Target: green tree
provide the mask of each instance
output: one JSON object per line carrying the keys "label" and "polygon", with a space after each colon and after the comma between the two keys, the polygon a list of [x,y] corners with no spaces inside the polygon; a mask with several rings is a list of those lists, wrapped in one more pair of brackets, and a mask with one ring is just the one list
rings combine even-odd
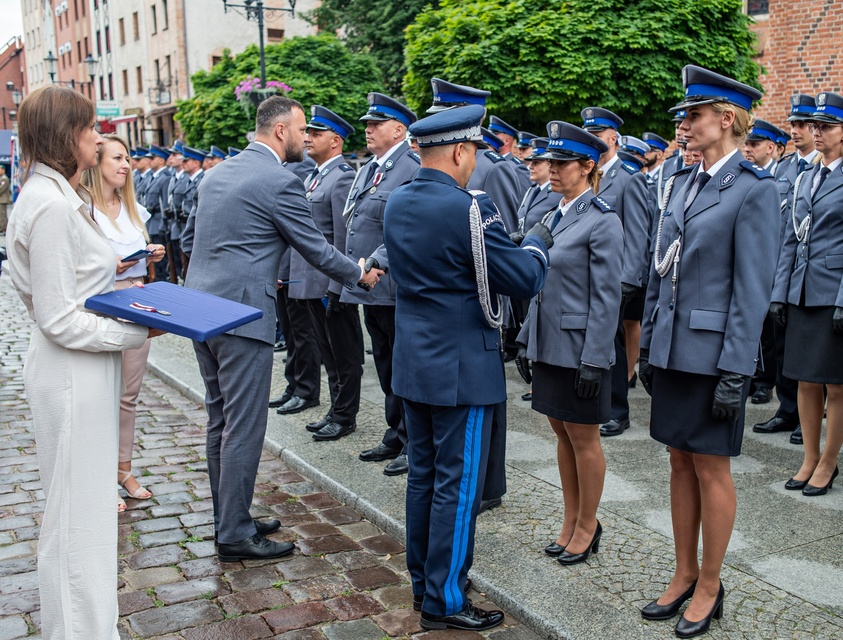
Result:
{"label": "green tree", "polygon": [[[296,37],[265,48],[267,81],[275,80],[283,82],[292,88],[288,96],[302,103],[308,116],[310,104],[320,104],[332,110],[355,126],[356,132],[346,142],[345,151],[365,147],[364,126],[357,120],[368,109],[367,94],[371,91],[383,91],[383,80],[374,58],[366,54],[350,52],[335,36],[326,34],[312,37]],[[235,57],[227,50],[223,53],[222,60],[209,71],[200,71],[193,75],[194,98],[179,101],[176,119],[180,122],[188,145],[206,147],[210,145],[243,147],[246,143],[245,134],[254,128],[254,109],[247,115],[235,97],[234,88],[248,76],[259,76],[259,52],[257,46],[251,46]]]}
{"label": "green tree", "polygon": [[438,7],[438,0],[323,0],[319,7],[303,15],[305,19],[319,27],[321,31],[340,33],[349,48],[356,52],[368,52],[375,56],[384,76],[387,90],[391,95],[401,96],[402,80],[406,70],[404,64],[404,30],[425,6]]}
{"label": "green tree", "polygon": [[672,139],[674,130],[665,112],[682,98],[681,68],[687,63],[697,64],[758,87],[759,65],[754,61],[755,39],[739,0],[442,0],[438,9],[425,9],[407,29],[405,92],[409,106],[419,111],[430,104],[432,97],[429,81],[434,76],[492,91],[488,104],[490,112],[525,130],[544,135],[546,122],[556,119],[581,124],[580,110],[587,106],[600,106],[616,112],[626,121],[622,131],[637,135],[648,129]]}

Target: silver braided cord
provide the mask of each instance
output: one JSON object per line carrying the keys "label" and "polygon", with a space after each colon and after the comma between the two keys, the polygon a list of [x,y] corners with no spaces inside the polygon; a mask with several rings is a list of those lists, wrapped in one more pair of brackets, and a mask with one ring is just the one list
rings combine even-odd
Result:
{"label": "silver braided cord", "polygon": [[812,172],[808,171],[804,171],[798,175],[794,184],[794,191],[791,215],[792,222],[797,241],[807,243],[807,237],[810,229],[812,216],[810,212],[800,223],[798,222],[796,214],[796,209],[795,205],[801,183],[805,175]]}
{"label": "silver braided cord", "polygon": [[670,269],[672,263],[678,262],[679,254],[681,246],[681,236],[676,238],[668,248],[664,256],[661,255],[661,242],[663,225],[668,202],[672,193],[674,183],[676,175],[670,177],[665,187],[664,195],[660,205],[660,216],[654,255],[654,265],[656,270],[660,277],[665,277]]}
{"label": "silver braided cord", "polygon": [[502,299],[500,295],[496,295],[497,311],[492,310],[491,297],[488,284],[487,264],[483,231],[480,209],[474,193],[472,193],[472,202],[469,212],[469,226],[471,242],[471,248],[474,262],[479,301],[485,317],[490,327],[497,329],[501,327],[503,318]]}

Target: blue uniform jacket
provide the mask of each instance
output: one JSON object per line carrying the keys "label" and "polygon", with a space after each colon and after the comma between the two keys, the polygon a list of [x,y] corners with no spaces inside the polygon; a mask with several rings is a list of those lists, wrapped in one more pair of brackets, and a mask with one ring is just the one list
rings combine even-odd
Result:
{"label": "blue uniform jacket", "polygon": [[[500,332],[487,324],[480,304],[470,241],[469,214],[473,198],[449,176],[437,170],[421,168],[414,182],[395,190],[385,209],[384,241],[391,260],[391,273],[397,285],[392,387],[396,395],[412,401],[442,406],[495,404],[506,400],[504,370],[500,350]],[[521,299],[530,298],[542,288],[547,271],[547,252],[541,240],[529,237],[521,248],[511,242],[498,212],[489,198],[482,194],[477,197],[483,223],[489,284],[492,292]]]}
{"label": "blue uniform jacket", "polygon": [[649,362],[657,367],[705,375],[718,375],[724,371],[750,376],[755,373],[762,324],[769,307],[778,248],[779,196],[771,175],[748,162],[737,151],[698,194],[687,211],[683,212],[687,191],[696,175],[696,165],[676,173],[661,233],[662,255],[677,236],[682,236],[676,296],[673,300],[672,269],[663,278],[651,268],[642,326],[641,347],[650,349]]}
{"label": "blue uniform jacket", "polygon": [[797,225],[810,214],[812,219],[807,237],[807,245],[797,240],[792,220],[789,215],[785,228],[784,241],[779,258],[773,296],[773,301],[798,305],[804,294],[804,306],[834,306],[843,307],[843,163],[830,173],[811,202],[811,193],[814,176],[822,168],[819,164],[804,172],[799,184],[799,192],[794,194],[793,207]]}
{"label": "blue uniform jacket", "polygon": [[[531,300],[527,318],[518,337],[518,343],[526,345],[529,359],[561,367],[576,368],[583,362],[606,369],[615,363],[614,341],[621,298],[622,253],[624,241],[621,223],[610,207],[604,204],[590,190],[574,202],[552,230],[554,244],[550,250],[550,268],[543,290]],[[545,224],[552,224],[554,211]]]}
{"label": "blue uniform jacket", "polygon": [[513,232],[517,229],[518,221],[517,214],[520,203],[529,185],[522,182],[514,161],[510,161],[493,150],[477,150],[476,155],[476,167],[466,188],[472,190],[480,190],[486,192],[501,213],[505,225],[508,232]]}

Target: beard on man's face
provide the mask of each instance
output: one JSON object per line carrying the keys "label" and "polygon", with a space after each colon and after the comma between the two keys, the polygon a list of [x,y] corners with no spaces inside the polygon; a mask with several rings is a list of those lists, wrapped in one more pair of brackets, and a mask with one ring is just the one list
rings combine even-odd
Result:
{"label": "beard on man's face", "polygon": [[288,140],[285,146],[285,161],[288,163],[301,162],[304,157],[304,147],[302,143],[291,140]]}

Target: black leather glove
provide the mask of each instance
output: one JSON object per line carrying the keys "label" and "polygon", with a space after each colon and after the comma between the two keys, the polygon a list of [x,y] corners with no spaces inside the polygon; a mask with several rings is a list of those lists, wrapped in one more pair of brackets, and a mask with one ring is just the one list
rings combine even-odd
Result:
{"label": "black leather glove", "polygon": [[363,269],[366,273],[370,272],[372,268],[380,269],[378,261],[373,257],[368,257],[365,261]]}
{"label": "black leather glove", "polygon": [[833,329],[834,333],[839,334],[843,334],[843,308],[839,307],[835,307],[833,318]]}
{"label": "black leather glove", "polygon": [[343,309],[343,305],[340,301],[340,294],[335,292],[328,291],[326,295],[328,301],[326,308],[326,317],[329,318],[333,315],[337,315]]}
{"label": "black leather glove", "polygon": [[777,302],[771,302],[768,313],[769,317],[777,324],[782,327],[786,326],[787,314],[787,308],[785,304]]}
{"label": "black leather glove", "polygon": [[521,231],[516,231],[509,235],[511,241],[520,246],[524,239],[526,235]]}
{"label": "black leather glove", "polygon": [[641,348],[639,352],[638,365],[638,378],[641,382],[644,389],[648,395],[652,396],[652,383],[653,369],[649,362],[649,348]]}
{"label": "black leather glove", "polygon": [[521,346],[518,350],[515,361],[518,372],[527,385],[532,383],[531,365],[527,355],[526,347]]}
{"label": "black leather glove", "polygon": [[554,241],[549,228],[540,222],[538,222],[524,235],[524,239],[533,236],[538,236],[544,243],[548,250],[554,245]]}
{"label": "black leather glove", "polygon": [[743,402],[743,389],[747,376],[730,372],[723,372],[715,389],[712,410],[712,414],[715,419],[723,420],[734,421],[740,412]]}
{"label": "black leather glove", "polygon": [[625,283],[621,283],[621,305],[624,306],[628,304],[641,290],[641,288],[630,284]]}
{"label": "black leather glove", "polygon": [[575,379],[575,387],[577,395],[582,398],[591,398],[596,396],[600,392],[602,370],[598,367],[589,364],[581,363],[578,369]]}

